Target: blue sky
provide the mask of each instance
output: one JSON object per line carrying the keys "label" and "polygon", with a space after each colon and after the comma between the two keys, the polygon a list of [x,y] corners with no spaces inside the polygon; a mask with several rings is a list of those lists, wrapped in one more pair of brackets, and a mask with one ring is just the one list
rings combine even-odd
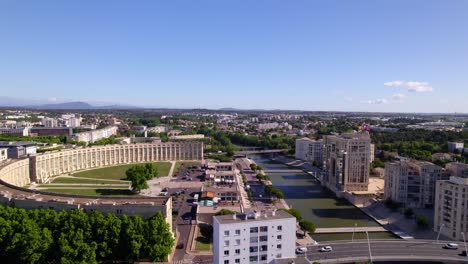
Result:
{"label": "blue sky", "polygon": [[391,1],[275,1],[192,0],[182,1],[47,1],[28,1],[0,0],[0,96],[31,99],[43,99],[53,102],[80,100],[91,102],[106,102],[155,107],[212,108],[232,107],[243,108],[358,111],[425,112],[468,112],[468,5],[468,1],[395,0]]}

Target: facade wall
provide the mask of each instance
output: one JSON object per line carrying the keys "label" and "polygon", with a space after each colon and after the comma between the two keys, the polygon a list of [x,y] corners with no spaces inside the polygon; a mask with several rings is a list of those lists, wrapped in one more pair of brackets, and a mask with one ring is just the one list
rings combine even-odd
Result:
{"label": "facade wall", "polygon": [[71,137],[71,139],[82,142],[91,143],[92,143],[101,139],[108,138],[112,136],[117,134],[118,128],[117,126],[109,126],[111,127],[106,127],[101,129],[93,130],[90,131],[73,134]]}
{"label": "facade wall", "polygon": [[436,195],[434,215],[434,231],[438,232],[440,229],[442,234],[454,240],[462,240],[463,238],[460,232],[464,232],[465,235],[468,235],[468,179],[457,177],[452,177],[448,180],[438,181],[436,187]]}
{"label": "facade wall", "polygon": [[428,162],[410,161],[402,161],[398,162],[386,163],[385,168],[384,198],[389,198],[403,204],[405,207],[420,208],[432,207],[434,205],[435,189],[436,181],[446,179],[441,167]]}
{"label": "facade wall", "polygon": [[0,148],[0,161],[2,161],[8,159],[8,149],[6,148]]}
{"label": "facade wall", "polygon": [[6,134],[16,136],[28,136],[29,134],[29,128],[0,128],[0,134]]}
{"label": "facade wall", "polygon": [[333,190],[344,191],[367,191],[369,182],[370,152],[370,138],[368,134],[358,133],[353,134],[345,134],[338,136],[326,136],[324,142],[324,162],[325,172],[321,182]]}
{"label": "facade wall", "polygon": [[468,178],[468,164],[466,164],[458,162],[454,162],[446,164],[445,168],[447,172],[450,176],[455,176],[464,178]]}
{"label": "facade wall", "polygon": [[[213,260],[215,264],[254,263],[275,263],[275,259],[290,258],[295,258],[296,224],[296,219],[293,217],[278,219],[269,219],[260,215],[255,221],[249,220],[239,220],[234,223],[222,224],[214,217],[214,227]],[[258,229],[258,232],[251,233],[251,228]],[[266,232],[261,231],[263,227],[268,229]],[[278,226],[281,226],[281,230],[278,230]],[[238,229],[238,234],[235,233]],[[226,231],[230,234],[225,234]]]}
{"label": "facade wall", "polygon": [[31,183],[30,178],[30,163],[29,159],[21,159],[23,160],[16,161],[6,165],[0,168],[0,179],[10,184],[21,187]]}
{"label": "facade wall", "polygon": [[53,176],[80,170],[106,166],[110,166],[122,164],[154,161],[177,160],[203,160],[203,142],[165,142],[167,143],[145,144],[117,145],[98,146],[89,148],[81,148],[70,150],[64,150],[56,152],[51,152],[36,156],[36,173],[37,181],[41,183],[45,183]]}

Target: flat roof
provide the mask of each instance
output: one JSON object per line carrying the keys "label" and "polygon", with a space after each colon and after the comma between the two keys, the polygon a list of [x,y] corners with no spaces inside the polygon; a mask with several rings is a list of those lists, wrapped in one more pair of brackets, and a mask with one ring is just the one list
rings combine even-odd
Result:
{"label": "flat roof", "polygon": [[[235,220],[233,215],[214,216],[217,221],[222,224],[241,223],[261,221],[270,220],[283,219],[294,218],[295,220],[295,217],[286,212],[282,210],[277,210],[279,211],[258,212],[256,213],[254,212],[242,214],[236,214],[235,216]],[[254,216],[257,215],[257,217]]]}

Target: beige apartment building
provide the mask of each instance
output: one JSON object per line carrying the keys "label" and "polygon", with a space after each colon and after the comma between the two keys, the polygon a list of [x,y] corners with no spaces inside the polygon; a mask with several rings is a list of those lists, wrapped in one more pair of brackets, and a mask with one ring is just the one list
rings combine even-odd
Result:
{"label": "beige apartment building", "polygon": [[462,232],[466,235],[468,235],[468,178],[465,178],[452,176],[449,180],[438,181],[436,185],[436,193],[434,219],[434,231],[438,232],[440,229],[440,233],[454,240],[463,240]]}
{"label": "beige apartment building", "polygon": [[369,182],[370,152],[371,139],[368,133],[350,133],[348,134],[325,136],[324,141],[324,174],[322,177],[322,184],[335,191],[367,191]]}
{"label": "beige apartment building", "polygon": [[468,178],[468,164],[466,164],[458,162],[452,162],[447,164],[446,164],[445,168],[446,172],[449,176],[455,176],[464,178]]}
{"label": "beige apartment building", "polygon": [[423,161],[415,161],[411,160],[407,161],[389,162],[385,164],[385,177],[384,198],[389,198],[404,205],[405,207],[420,208],[429,208],[434,205],[435,189],[436,181],[447,179],[446,175],[443,171],[441,167],[429,162]]}

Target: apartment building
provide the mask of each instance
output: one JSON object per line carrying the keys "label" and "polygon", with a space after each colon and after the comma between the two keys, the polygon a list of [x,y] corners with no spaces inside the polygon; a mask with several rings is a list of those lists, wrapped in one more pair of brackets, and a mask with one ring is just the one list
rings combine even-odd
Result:
{"label": "apartment building", "polygon": [[438,232],[440,230],[441,234],[446,236],[453,240],[463,240],[462,232],[466,235],[468,235],[468,178],[465,178],[452,176],[449,180],[436,181],[436,194],[434,216],[434,231]]}
{"label": "apartment building", "polygon": [[296,232],[296,218],[283,211],[274,211],[265,213],[253,213],[233,215],[217,216],[213,217],[214,232],[213,255],[213,263],[218,264],[258,263],[266,264],[275,263],[275,259],[291,258],[295,258]]}
{"label": "apartment building", "polygon": [[57,127],[58,125],[58,120],[53,118],[49,118],[45,117],[47,118],[43,118],[41,122],[44,127]]}
{"label": "apartment building", "polygon": [[29,127],[25,127],[23,128],[0,128],[0,134],[5,134],[15,136],[29,136]]}
{"label": "apartment building", "polygon": [[371,139],[368,133],[346,133],[348,134],[326,136],[324,139],[324,173],[322,177],[322,184],[335,191],[367,191],[369,182],[370,152]]}
{"label": "apartment building", "polygon": [[310,142],[314,141],[313,140],[309,138],[299,138],[301,139],[297,139],[295,143],[295,158],[301,160],[305,160],[308,158],[309,146]]}
{"label": "apartment building", "polygon": [[449,176],[455,176],[464,178],[468,178],[468,164],[466,164],[458,162],[452,162],[447,164],[446,164],[445,168],[446,172]]}
{"label": "apartment building", "polygon": [[296,140],[296,147],[295,158],[297,159],[309,161],[312,163],[323,164],[323,140],[313,140],[309,138],[302,138]]}
{"label": "apartment building", "polygon": [[93,143],[101,139],[108,138],[112,136],[117,134],[118,128],[117,126],[110,126],[100,129],[99,129],[83,132],[74,134],[69,137],[71,140],[75,140],[80,142]]}
{"label": "apartment building", "polygon": [[462,142],[448,142],[448,152],[449,152],[453,153],[457,151],[458,152],[462,152],[464,148],[464,143]]}
{"label": "apartment building", "polygon": [[6,148],[7,150],[7,154],[8,158],[14,159],[18,159],[25,156],[33,154],[36,154],[37,147],[36,146],[37,144],[33,142],[26,142],[24,141],[18,142],[0,141],[0,148]]}
{"label": "apartment building", "polygon": [[384,198],[389,198],[404,205],[405,207],[418,208],[429,208],[434,205],[435,189],[436,181],[447,179],[447,177],[441,167],[429,162],[423,161],[416,161],[411,160],[405,161],[389,162],[385,164],[385,175]]}

